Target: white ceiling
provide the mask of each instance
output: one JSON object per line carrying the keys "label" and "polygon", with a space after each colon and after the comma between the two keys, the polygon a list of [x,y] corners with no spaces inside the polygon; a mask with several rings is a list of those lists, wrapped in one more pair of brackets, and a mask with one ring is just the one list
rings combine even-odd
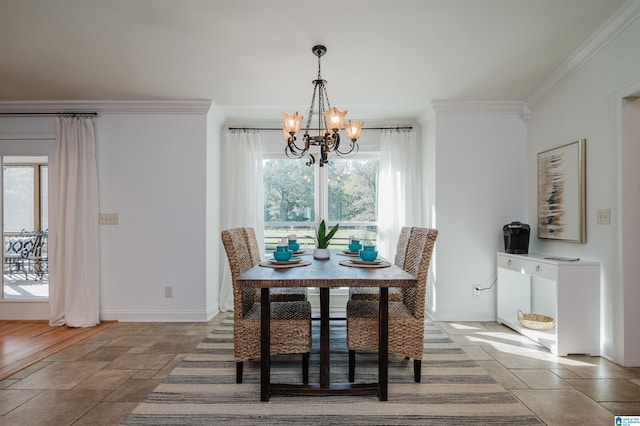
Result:
{"label": "white ceiling", "polygon": [[279,118],[279,111],[308,110],[318,62],[311,52],[313,44],[326,44],[328,51],[321,63],[332,106],[350,109],[349,118],[412,118],[435,99],[468,100],[523,100],[620,7],[625,0],[404,0],[382,1],[350,0],[115,0],[0,0],[0,101],[27,100],[151,100],[210,99],[233,121]]}

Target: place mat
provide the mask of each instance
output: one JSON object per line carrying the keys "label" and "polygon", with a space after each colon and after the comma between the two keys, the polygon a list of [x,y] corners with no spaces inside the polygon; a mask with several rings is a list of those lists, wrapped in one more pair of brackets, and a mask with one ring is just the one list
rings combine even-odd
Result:
{"label": "place mat", "polygon": [[310,255],[313,253],[304,251],[298,251],[300,252],[295,252],[291,255],[294,257],[302,256],[306,255]]}
{"label": "place mat", "polygon": [[281,264],[266,262],[264,261],[259,263],[260,266],[265,267],[269,267],[278,269],[283,268],[289,268],[312,265],[311,264],[311,262],[307,261],[302,261],[297,263],[293,263]]}
{"label": "place mat", "polygon": [[370,268],[381,268],[390,267],[391,263],[384,261],[380,263],[373,264],[355,263],[348,259],[339,262],[340,265],[351,267]]}

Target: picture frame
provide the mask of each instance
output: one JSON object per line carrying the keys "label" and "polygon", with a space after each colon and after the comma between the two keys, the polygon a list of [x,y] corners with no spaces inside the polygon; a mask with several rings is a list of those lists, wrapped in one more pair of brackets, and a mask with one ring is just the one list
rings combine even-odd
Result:
{"label": "picture frame", "polygon": [[538,169],[538,238],[586,244],[586,140],[585,138],[538,153],[537,159]]}

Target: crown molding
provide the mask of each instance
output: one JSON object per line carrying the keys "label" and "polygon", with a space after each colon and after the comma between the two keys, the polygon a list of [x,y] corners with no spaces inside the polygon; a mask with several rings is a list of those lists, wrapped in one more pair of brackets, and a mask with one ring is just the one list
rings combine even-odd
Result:
{"label": "crown molding", "polygon": [[52,114],[70,112],[95,112],[107,114],[143,114],[147,113],[160,114],[208,114],[212,104],[211,100],[172,100],[150,101],[123,101],[6,101],[0,102],[0,113],[8,114],[15,113],[27,114],[32,113],[48,113]]}
{"label": "crown molding", "polygon": [[19,140],[56,140],[56,134],[51,132],[24,132],[26,133],[18,132],[6,133],[0,132],[0,140],[13,140],[11,141]]}
{"label": "crown molding", "polygon": [[431,107],[437,115],[454,114],[509,114],[522,115],[528,112],[527,107],[523,101],[467,101],[445,100],[435,100],[431,102]]}
{"label": "crown molding", "polygon": [[623,31],[628,26],[636,20],[640,15],[640,1],[636,0],[628,0],[604,23],[571,55],[542,82],[526,99],[526,103],[532,111],[567,81],[596,54],[605,47]]}

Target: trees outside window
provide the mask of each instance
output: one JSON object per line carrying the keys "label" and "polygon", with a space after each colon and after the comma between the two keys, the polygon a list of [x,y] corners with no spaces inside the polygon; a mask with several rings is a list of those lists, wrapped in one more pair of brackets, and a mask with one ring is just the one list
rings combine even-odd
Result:
{"label": "trees outside window", "polygon": [[349,235],[355,235],[363,239],[375,239],[377,228],[377,196],[379,165],[379,158],[370,154],[347,159],[334,158],[327,167],[307,166],[304,160],[280,159],[264,159],[263,164],[265,239],[265,248],[267,252],[273,250],[278,240],[291,233],[295,233],[303,247],[313,248],[312,236],[313,230],[322,219],[326,219],[328,226],[340,222],[340,230],[332,240],[330,248],[347,248]]}

